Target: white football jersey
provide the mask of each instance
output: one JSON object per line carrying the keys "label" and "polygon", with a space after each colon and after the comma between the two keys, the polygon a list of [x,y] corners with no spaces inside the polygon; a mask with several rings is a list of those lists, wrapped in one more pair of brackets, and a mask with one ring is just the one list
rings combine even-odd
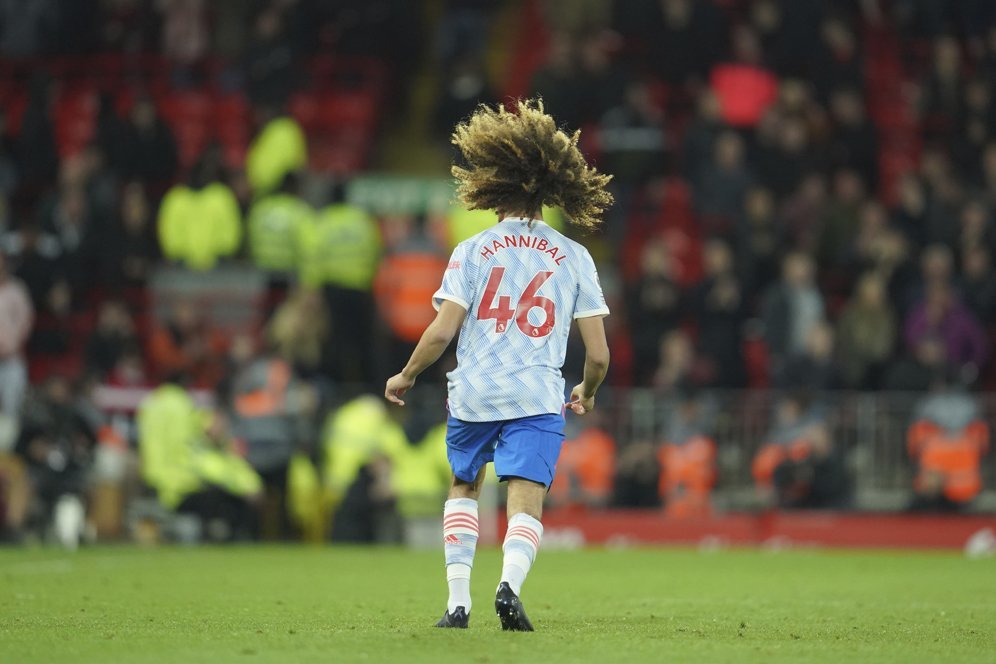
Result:
{"label": "white football jersey", "polygon": [[458,368],[448,374],[448,407],[451,415],[466,422],[497,421],[536,415],[564,412],[565,392],[561,368],[564,364],[570,327],[574,319],[609,314],[593,261],[587,249],[537,220],[530,229],[527,219],[509,218],[459,244],[453,253],[440,288],[432,298],[436,310],[444,299],[452,301],[467,309],[457,345]]}

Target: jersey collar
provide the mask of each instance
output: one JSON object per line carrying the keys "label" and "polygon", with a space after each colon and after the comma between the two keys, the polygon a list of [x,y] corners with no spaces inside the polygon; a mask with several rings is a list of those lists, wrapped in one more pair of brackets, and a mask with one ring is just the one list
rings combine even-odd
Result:
{"label": "jersey collar", "polygon": [[546,224],[545,220],[539,219],[533,219],[522,217],[505,217],[499,221],[499,223],[510,222],[518,222],[525,223],[534,222],[540,224]]}

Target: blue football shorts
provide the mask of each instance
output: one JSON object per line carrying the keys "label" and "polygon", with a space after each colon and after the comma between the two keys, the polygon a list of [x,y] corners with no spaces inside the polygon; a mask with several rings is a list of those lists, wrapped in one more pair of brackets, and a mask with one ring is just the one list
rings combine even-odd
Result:
{"label": "blue football shorts", "polygon": [[493,462],[499,479],[504,481],[510,478],[524,478],[550,487],[564,439],[564,416],[560,414],[544,414],[514,419],[491,422],[466,422],[450,416],[447,421],[447,454],[454,476],[466,482],[473,482],[481,468],[488,462]]}

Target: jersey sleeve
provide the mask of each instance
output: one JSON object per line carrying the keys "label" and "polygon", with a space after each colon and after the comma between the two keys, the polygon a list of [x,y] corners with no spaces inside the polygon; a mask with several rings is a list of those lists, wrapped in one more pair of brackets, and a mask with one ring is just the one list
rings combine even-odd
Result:
{"label": "jersey sleeve", "polygon": [[578,278],[578,289],[574,312],[574,319],[599,316],[605,316],[610,313],[605,301],[594,262],[589,253],[585,250],[581,254]]}
{"label": "jersey sleeve", "polygon": [[432,296],[433,307],[438,311],[443,301],[448,300],[454,302],[469,311],[474,297],[474,284],[473,280],[474,268],[467,256],[466,248],[462,244],[455,247],[443,276],[441,286]]}

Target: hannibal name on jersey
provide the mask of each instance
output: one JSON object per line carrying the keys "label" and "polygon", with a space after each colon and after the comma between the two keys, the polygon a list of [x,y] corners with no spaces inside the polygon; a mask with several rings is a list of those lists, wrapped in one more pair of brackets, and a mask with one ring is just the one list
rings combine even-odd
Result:
{"label": "hannibal name on jersey", "polygon": [[448,374],[448,406],[451,416],[469,422],[499,421],[549,413],[562,413],[565,397],[561,368],[565,359],[570,326],[574,319],[609,314],[593,261],[586,249],[538,220],[530,227],[527,219],[509,218],[459,244],[454,251],[439,290],[433,295],[433,305],[438,309],[442,300],[451,300],[468,310],[457,344],[458,367]]}

